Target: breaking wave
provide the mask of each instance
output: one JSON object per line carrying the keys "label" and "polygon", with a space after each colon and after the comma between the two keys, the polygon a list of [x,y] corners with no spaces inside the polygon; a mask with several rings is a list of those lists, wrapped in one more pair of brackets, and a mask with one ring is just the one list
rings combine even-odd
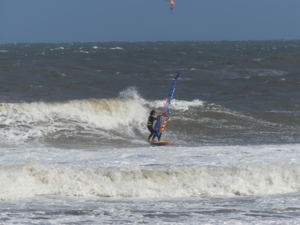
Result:
{"label": "breaking wave", "polygon": [[[148,135],[146,124],[150,110],[155,109],[159,112],[165,103],[165,99],[149,101],[140,96],[133,86],[120,92],[118,97],[114,98],[73,100],[62,102],[4,103],[0,104],[0,134],[1,146],[12,146],[22,144],[34,144],[61,147],[68,145],[74,147],[126,147],[146,145],[145,140]],[[247,143],[273,142],[298,141],[298,128],[296,124],[292,127],[277,118],[291,118],[294,122],[295,118],[280,112],[264,112],[263,117],[255,112],[251,113],[245,113],[231,110],[215,104],[204,102],[198,99],[190,101],[174,99],[172,103],[171,116],[163,138],[175,144],[187,146],[199,145],[199,143]],[[276,118],[270,120],[264,118]]]}
{"label": "breaking wave", "polygon": [[[71,139],[77,143],[85,140],[87,142],[93,141],[97,143],[107,140],[122,140],[138,136],[142,136],[148,133],[146,126],[147,118],[151,108],[159,109],[163,105],[165,100],[151,101],[147,101],[140,96],[135,89],[131,87],[120,92],[119,97],[115,98],[74,100],[63,102],[43,102],[21,103],[2,103],[0,106],[0,134],[2,143],[6,143],[10,144],[34,141],[40,143],[44,141],[49,142],[62,142],[67,139]],[[174,110],[186,110],[191,106],[202,104],[198,99],[192,102],[184,101],[175,101]]]}
{"label": "breaking wave", "polygon": [[111,197],[134,198],[157,197],[227,197],[257,195],[280,194],[296,192],[300,190],[300,169],[299,165],[282,164],[266,165],[250,165],[244,168],[232,167],[180,167],[176,166],[170,167],[124,167],[94,168],[41,165],[36,163],[29,163],[21,165],[5,165],[0,166],[0,173],[2,184],[0,188],[0,199],[6,200],[33,197],[37,195],[56,195],[86,197],[94,196],[101,197]]}

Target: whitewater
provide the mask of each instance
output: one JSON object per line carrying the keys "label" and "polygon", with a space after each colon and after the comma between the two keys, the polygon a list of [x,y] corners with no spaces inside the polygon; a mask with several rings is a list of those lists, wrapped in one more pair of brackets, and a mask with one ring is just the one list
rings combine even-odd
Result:
{"label": "whitewater", "polygon": [[[100,223],[188,223],[192,224],[230,222],[240,224],[252,224],[287,223],[296,224],[300,221],[292,216],[297,213],[299,202],[298,194],[300,186],[299,145],[282,145],[235,146],[179,147],[172,146],[164,147],[151,147],[104,149],[71,149],[67,151],[62,149],[48,148],[7,149],[1,156],[1,192],[2,210],[6,211],[6,216],[8,223],[36,221],[41,224],[49,220],[51,225],[65,221],[72,223],[82,223],[86,221],[93,224]],[[25,208],[21,211],[20,204]]]}
{"label": "whitewater", "polygon": [[[23,44],[0,44],[0,224],[300,224],[300,142],[299,41],[260,41],[222,42],[87,43]],[[149,134],[146,125],[149,113],[153,109],[159,112],[164,105],[174,78],[179,70],[180,75],[172,104],[170,119],[161,140],[170,141],[168,146],[150,146],[146,140]]]}

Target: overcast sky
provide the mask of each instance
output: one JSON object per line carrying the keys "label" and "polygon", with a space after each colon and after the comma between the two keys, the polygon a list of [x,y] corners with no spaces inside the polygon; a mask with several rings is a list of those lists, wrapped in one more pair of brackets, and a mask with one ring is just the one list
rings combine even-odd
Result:
{"label": "overcast sky", "polygon": [[96,42],[119,41],[178,41],[201,40],[249,40],[300,39],[300,0],[175,0],[175,9],[170,11],[170,1],[162,0],[0,0],[0,43],[33,42]]}

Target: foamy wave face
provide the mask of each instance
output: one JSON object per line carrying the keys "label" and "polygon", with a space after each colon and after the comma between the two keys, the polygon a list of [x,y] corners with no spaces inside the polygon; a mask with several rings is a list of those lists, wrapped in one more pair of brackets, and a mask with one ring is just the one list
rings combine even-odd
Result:
{"label": "foamy wave face", "polygon": [[90,138],[92,135],[109,138],[117,138],[119,132],[128,136],[134,135],[134,129],[140,129],[141,124],[144,124],[148,113],[144,107],[142,99],[138,97],[133,98],[132,97],[125,97],[106,99],[98,99],[76,100],[66,102],[50,103],[39,102],[29,103],[20,103],[2,104],[0,107],[1,112],[0,117],[0,127],[1,125],[0,135],[4,143],[10,143],[42,138],[55,139],[63,137],[65,138],[78,136]]}
{"label": "foamy wave face", "polygon": [[38,195],[55,195],[87,197],[93,196],[104,197],[121,197],[126,198],[137,197],[141,198],[148,197],[222,197],[292,193],[300,190],[300,167],[296,165],[279,164],[275,165],[251,165],[245,168],[229,167],[175,167],[171,168],[159,167],[150,167],[122,168],[118,167],[100,168],[93,168],[50,166],[45,166],[33,163],[29,163],[24,165],[4,166],[0,167],[1,172],[0,175],[2,183],[0,190],[0,199],[7,200],[32,197]]}
{"label": "foamy wave face", "polygon": [[[2,146],[13,146],[21,144],[33,144],[61,147],[69,145],[82,147],[78,145],[87,146],[102,146],[100,147],[122,146],[126,145],[126,141],[131,147],[137,143],[143,144],[149,133],[146,127],[146,123],[151,110],[156,109],[159,113],[165,104],[165,100],[147,101],[141,97],[135,87],[130,87],[121,91],[117,98],[75,100],[63,102],[44,102],[22,103],[4,103],[0,105],[0,137]],[[191,109],[197,114],[199,107],[202,107],[203,102],[197,99],[192,101],[177,100],[175,98],[172,102],[171,116],[175,119],[183,113]]]}

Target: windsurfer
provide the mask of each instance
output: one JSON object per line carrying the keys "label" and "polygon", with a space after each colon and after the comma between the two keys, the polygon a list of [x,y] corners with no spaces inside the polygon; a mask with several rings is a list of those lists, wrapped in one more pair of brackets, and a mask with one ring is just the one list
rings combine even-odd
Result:
{"label": "windsurfer", "polygon": [[149,142],[152,136],[152,140],[153,142],[156,136],[157,136],[156,133],[156,132],[153,127],[154,121],[158,119],[160,117],[156,117],[156,111],[154,110],[153,109],[150,113],[150,115],[148,119],[147,126],[148,129],[151,133],[148,138],[148,140]]}

